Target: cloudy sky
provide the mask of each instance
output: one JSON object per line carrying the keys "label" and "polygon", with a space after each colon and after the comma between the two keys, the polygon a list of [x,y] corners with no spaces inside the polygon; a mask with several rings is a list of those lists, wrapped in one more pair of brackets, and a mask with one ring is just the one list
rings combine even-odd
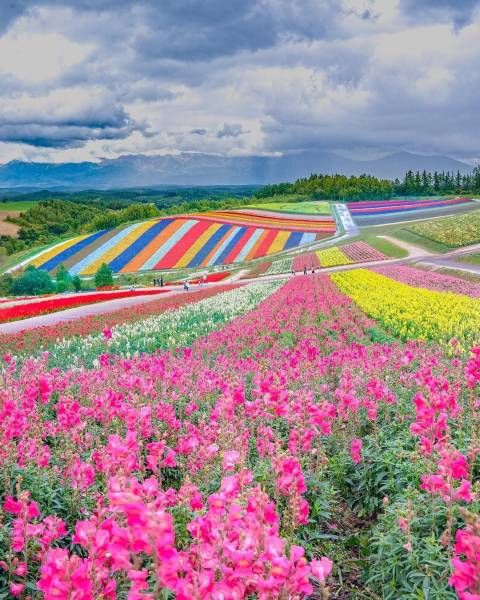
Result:
{"label": "cloudy sky", "polygon": [[64,161],[95,160],[131,153],[161,154],[183,151],[197,151],[233,155],[286,153],[305,149],[332,150],[351,156],[374,157],[396,150],[449,155],[475,162],[480,156],[480,0],[0,0],[0,163],[13,159]]}

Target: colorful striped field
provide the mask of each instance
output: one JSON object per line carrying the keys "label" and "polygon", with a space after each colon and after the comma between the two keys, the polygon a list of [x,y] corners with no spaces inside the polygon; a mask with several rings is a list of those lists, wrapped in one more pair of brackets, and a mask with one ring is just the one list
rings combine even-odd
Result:
{"label": "colorful striped field", "polygon": [[57,245],[34,258],[31,263],[40,268],[54,273],[61,263],[74,275],[88,276],[94,274],[102,263],[107,263],[114,273],[126,273],[155,270],[204,267],[245,262],[301,246],[335,234],[335,222],[332,217],[315,215],[311,218],[304,215],[288,214],[271,211],[238,210],[234,211],[218,211],[152,220],[128,225],[111,230],[103,230],[93,234],[80,236]]}
{"label": "colorful striped field", "polygon": [[468,207],[475,201],[470,198],[461,197],[457,198],[428,198],[393,200],[363,201],[348,203],[348,207],[351,214],[359,225],[371,223],[382,220],[389,221],[398,219],[402,220],[420,218],[428,216],[435,216],[436,213],[442,215],[448,212],[449,208],[453,211],[458,210],[468,210]]}

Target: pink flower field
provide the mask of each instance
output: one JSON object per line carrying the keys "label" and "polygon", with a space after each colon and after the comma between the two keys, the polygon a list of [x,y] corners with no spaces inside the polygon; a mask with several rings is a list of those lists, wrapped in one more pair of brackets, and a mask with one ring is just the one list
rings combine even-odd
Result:
{"label": "pink flower field", "polygon": [[431,290],[452,292],[469,296],[476,298],[480,298],[480,283],[469,282],[461,279],[440,273],[431,272],[407,266],[392,265],[390,266],[376,267],[374,270],[378,273],[415,287],[424,287]]}
{"label": "pink flower field", "polygon": [[229,600],[244,599],[419,598],[427,586],[432,598],[480,599],[480,526],[478,497],[480,481],[480,349],[451,358],[433,343],[397,341],[368,317],[324,275],[295,276],[254,309],[187,347],[130,357],[109,354],[110,331],[95,369],[49,370],[47,354],[37,359],[4,355],[0,404],[1,523],[0,528],[0,588],[5,597],[86,600],[110,599],[147,600],[167,598]]}

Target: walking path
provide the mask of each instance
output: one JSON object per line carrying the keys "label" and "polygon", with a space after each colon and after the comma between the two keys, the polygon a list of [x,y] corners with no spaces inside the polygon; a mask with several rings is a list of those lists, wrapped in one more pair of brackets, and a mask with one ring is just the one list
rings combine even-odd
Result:
{"label": "walking path", "polygon": [[387,235],[382,235],[377,237],[382,238],[401,248],[406,250],[409,254],[408,258],[412,258],[425,257],[426,253],[428,255],[433,254],[432,252],[428,251],[421,247],[408,242],[391,237]]}
{"label": "walking path", "polygon": [[462,271],[468,272],[480,275],[480,265],[475,265],[466,263],[456,262],[456,261],[443,258],[433,258],[431,259],[418,261],[422,264],[429,266],[433,266],[437,268],[445,268]]}

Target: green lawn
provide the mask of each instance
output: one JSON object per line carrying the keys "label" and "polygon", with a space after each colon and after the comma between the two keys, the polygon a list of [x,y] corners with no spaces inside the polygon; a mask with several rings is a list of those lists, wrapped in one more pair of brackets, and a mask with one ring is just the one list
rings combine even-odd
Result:
{"label": "green lawn", "polygon": [[404,258],[408,256],[408,251],[393,243],[388,240],[374,236],[368,235],[363,238],[365,242],[371,246],[384,254],[385,256],[395,258]]}
{"label": "green lawn", "polygon": [[480,253],[476,252],[478,253],[467,254],[469,255],[458,256],[454,259],[459,262],[476,265],[480,265]]}
{"label": "green lawn", "polygon": [[391,234],[401,240],[411,243],[436,253],[445,253],[453,249],[440,242],[433,240],[418,234],[411,230],[406,228],[398,228]]}
{"label": "green lawn", "polygon": [[245,206],[245,208],[250,208],[270,210],[289,213],[302,214],[331,215],[331,211],[330,204],[325,201],[307,201],[305,202],[298,202],[290,203],[286,202],[282,203],[277,203],[273,202],[267,203],[258,203]]}
{"label": "green lawn", "polygon": [[8,201],[6,202],[0,201],[0,211],[17,211],[21,212],[25,211],[34,206],[38,202],[34,201],[20,201],[16,202],[12,201]]}

